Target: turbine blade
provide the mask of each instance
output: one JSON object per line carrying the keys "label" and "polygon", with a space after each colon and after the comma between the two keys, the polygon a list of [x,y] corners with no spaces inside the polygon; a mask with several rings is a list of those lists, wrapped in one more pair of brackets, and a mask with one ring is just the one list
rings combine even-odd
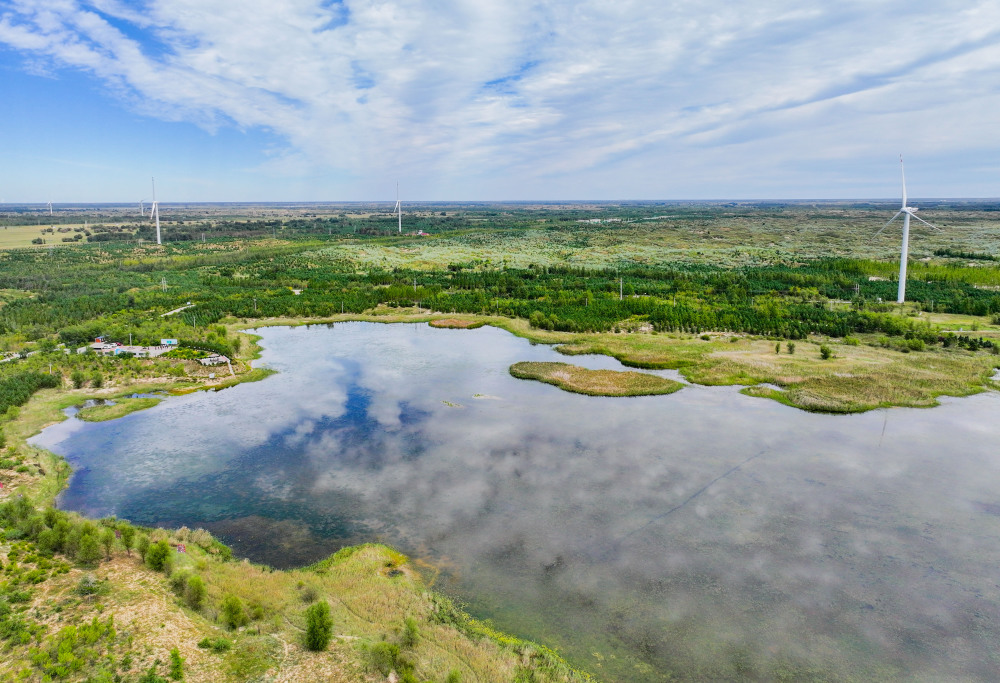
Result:
{"label": "turbine blade", "polygon": [[900,155],[901,172],[902,184],[902,209],[906,207],[907,198],[905,180],[905,171],[904,169],[902,155]]}
{"label": "turbine blade", "polygon": [[879,234],[887,227],[898,217],[905,211],[900,210],[891,218],[875,233],[874,233],[873,237]]}
{"label": "turbine blade", "polygon": [[942,229],[920,218],[912,213],[910,213],[911,217],[916,220],[921,222],[937,231],[943,231]]}

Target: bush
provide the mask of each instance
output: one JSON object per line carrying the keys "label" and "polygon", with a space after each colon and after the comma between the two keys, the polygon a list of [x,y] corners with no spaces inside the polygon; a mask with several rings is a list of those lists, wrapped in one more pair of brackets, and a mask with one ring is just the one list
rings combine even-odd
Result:
{"label": "bush", "polygon": [[169,565],[171,548],[168,542],[164,540],[151,544],[145,554],[145,561],[151,568],[157,571],[165,570]]}
{"label": "bush", "polygon": [[230,594],[225,596],[222,602],[221,609],[221,617],[223,622],[229,629],[234,630],[249,623],[249,618],[245,611],[242,603],[238,597]]}
{"label": "bush", "polygon": [[830,359],[833,355],[831,348],[825,344],[820,344],[820,355],[822,359],[826,360]]}
{"label": "bush", "polygon": [[185,594],[185,599],[189,607],[195,610],[200,610],[203,606],[206,593],[205,583],[201,577],[197,575],[193,575],[188,579]]}
{"label": "bush", "polygon": [[311,605],[306,611],[307,628],[305,638],[305,644],[308,649],[314,651],[321,651],[326,649],[331,638],[333,623],[331,618],[329,605],[324,599]]}
{"label": "bush", "polygon": [[382,641],[371,647],[369,654],[371,662],[374,666],[382,675],[387,676],[396,668],[397,661],[399,657],[399,646],[395,644]]}
{"label": "bush", "polygon": [[86,534],[81,537],[78,550],[76,554],[77,561],[82,565],[91,566],[98,564],[101,558],[101,550],[100,543],[95,534]]}
{"label": "bush", "polygon": [[412,648],[419,642],[420,636],[418,627],[416,621],[413,617],[406,617],[404,624],[404,628],[401,642],[403,647]]}
{"label": "bush", "polygon": [[86,377],[83,372],[79,370],[76,370],[71,373],[70,379],[74,389],[80,389],[83,385],[86,380]]}
{"label": "bush", "polygon": [[173,647],[170,652],[170,670],[169,675],[172,680],[179,681],[183,680],[183,666],[184,660],[180,655],[178,647]]}
{"label": "bush", "polygon": [[136,548],[142,560],[145,561],[146,556],[150,547],[150,541],[148,536],[144,534],[141,534],[136,544]]}
{"label": "bush", "polygon": [[220,653],[225,652],[231,649],[233,645],[232,641],[221,637],[212,639],[206,637],[197,644],[199,648],[210,649],[216,653]]}
{"label": "bush", "polygon": [[795,346],[796,346],[794,342],[788,341],[786,347],[787,345],[787,350],[789,354],[794,354],[795,350]]}

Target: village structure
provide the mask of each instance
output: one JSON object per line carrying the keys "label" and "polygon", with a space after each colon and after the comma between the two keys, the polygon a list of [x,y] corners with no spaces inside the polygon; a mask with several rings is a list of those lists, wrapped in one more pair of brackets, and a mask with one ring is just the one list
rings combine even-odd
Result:
{"label": "village structure", "polygon": [[[128,354],[136,358],[155,358],[179,347],[177,339],[161,339],[159,345],[148,346],[132,345],[124,345],[117,342],[109,341],[104,337],[99,337],[89,345],[78,348],[76,353],[84,353],[91,352],[104,356],[113,356]],[[197,359],[202,366],[215,366],[231,363],[229,358],[215,352],[210,352],[206,357]]]}

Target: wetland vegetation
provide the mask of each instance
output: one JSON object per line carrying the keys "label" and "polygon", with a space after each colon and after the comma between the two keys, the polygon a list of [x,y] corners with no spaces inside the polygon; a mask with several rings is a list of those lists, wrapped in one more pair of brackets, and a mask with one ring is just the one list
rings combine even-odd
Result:
{"label": "wetland vegetation", "polygon": [[[165,388],[178,392],[229,386],[269,374],[250,365],[259,350],[247,327],[351,320],[429,322],[445,327],[495,326],[568,354],[605,354],[637,369],[675,369],[697,385],[745,385],[744,393],[808,411],[850,413],[892,406],[934,406],[941,395],[962,396],[994,388],[993,371],[1000,362],[1000,237],[993,203],[929,202],[922,212],[944,232],[913,235],[907,302],[895,306],[898,234],[871,235],[895,206],[866,203],[431,204],[419,206],[406,217],[406,229],[431,235],[398,235],[386,208],[373,205],[294,205],[263,208],[219,205],[163,207],[165,245],[150,244],[151,229],[123,207],[66,207],[43,220],[27,207],[11,207],[0,216],[0,249],[0,263],[0,421],[4,438],[0,496],[12,501],[23,494],[42,510],[66,483],[70,471],[61,459],[25,441],[47,423],[61,418],[58,409],[93,399],[113,398],[116,404],[85,409],[105,420],[150,406],[155,399],[115,398]],[[373,631],[346,636],[335,659],[352,672],[377,677],[403,627],[407,613],[372,616]],[[260,672],[293,664],[275,654],[295,630],[280,631],[277,616],[303,620],[281,607],[270,613],[261,637],[235,649]],[[75,351],[98,337],[148,346],[173,337],[187,351],[164,358],[103,357]],[[221,675],[196,648],[152,640],[130,656],[146,670],[178,646],[190,681],[198,668]],[[178,624],[212,640],[220,606],[195,614],[177,597]],[[598,667],[575,652],[573,662],[615,678],[654,678],[659,655],[630,668]],[[110,626],[91,623],[111,599],[81,600],[73,619],[107,641]],[[58,614],[38,615],[32,648],[57,647]],[[535,662],[523,643],[504,651],[504,637],[489,631],[506,664],[488,664],[509,675],[512,660]],[[233,357],[233,377],[219,377],[193,359],[206,351]],[[446,679],[456,662],[403,668],[421,680]],[[44,561],[69,563],[64,593],[87,569],[58,550]],[[837,679],[836,666],[828,661],[815,668],[796,653],[792,669]],[[12,534],[0,553],[37,554],[30,537]],[[169,591],[168,579],[156,580],[139,568],[130,576],[148,588]],[[480,636],[476,626],[453,645],[468,658]],[[631,377],[617,368],[585,368],[576,375],[613,372],[614,384]],[[25,648],[18,655],[31,676],[44,676]],[[621,624],[615,628],[624,640],[644,638],[643,631]],[[207,557],[205,582],[229,565]],[[747,652],[747,667],[777,667]],[[98,675],[101,666],[90,660],[80,670]],[[539,654],[554,673],[570,671]],[[388,639],[375,656],[379,627]],[[19,604],[39,611],[40,597]],[[523,632],[547,634],[547,627],[519,628]],[[329,598],[336,631],[339,607]],[[4,523],[9,533],[25,520]],[[260,569],[259,576],[286,576]]]}

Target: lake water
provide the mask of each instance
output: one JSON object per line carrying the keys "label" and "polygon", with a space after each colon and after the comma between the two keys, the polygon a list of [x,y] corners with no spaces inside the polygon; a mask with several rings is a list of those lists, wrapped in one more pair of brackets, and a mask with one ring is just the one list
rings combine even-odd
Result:
{"label": "lake water", "polygon": [[687,386],[673,395],[624,399],[588,397],[508,376],[507,366],[520,360],[564,360],[594,368],[620,368],[615,360],[596,356],[567,358],[496,329],[440,330],[423,325],[344,324],[262,330],[263,364],[280,372],[264,381],[166,399],[155,408],[106,423],[64,422],[47,429],[33,441],[68,458],[76,471],[59,505],[94,516],[117,515],[142,524],[209,528],[244,556],[284,568],[311,562],[346,544],[381,539],[430,564],[436,587],[467,602],[469,611],[508,631],[543,642],[604,680],[765,680],[786,676],[791,680],[996,680],[1000,651],[1000,395],[990,392],[924,410],[896,409],[851,416],[816,415],[739,394],[736,388]]}

